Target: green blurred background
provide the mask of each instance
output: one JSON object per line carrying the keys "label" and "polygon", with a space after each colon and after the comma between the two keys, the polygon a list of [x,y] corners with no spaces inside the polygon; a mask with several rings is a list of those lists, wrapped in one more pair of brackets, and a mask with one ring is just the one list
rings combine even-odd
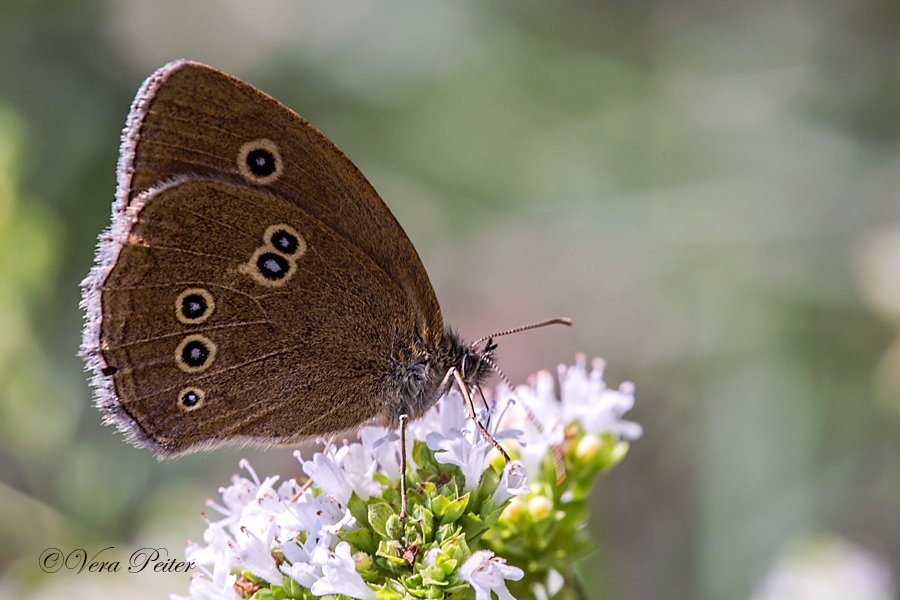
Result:
{"label": "green blurred background", "polygon": [[470,338],[549,317],[570,316],[576,327],[541,330],[500,340],[500,364],[514,382],[584,352],[607,359],[609,385],[635,381],[638,406],[628,415],[646,428],[624,462],[597,485],[591,526],[599,551],[585,563],[588,599],[738,599],[761,597],[765,575],[799,550],[831,545],[854,548],[871,563],[900,574],[900,10],[897,0],[614,0],[608,1],[260,0],[9,0],[0,2],[0,597],[157,598],[188,591],[185,574],[110,575],[39,572],[36,559],[46,547],[83,548],[121,561],[141,546],[166,546],[175,557],[205,529],[199,514],[246,456],[261,474],[301,475],[289,449],[258,452],[223,450],[161,463],[100,423],[77,352],[80,337],[79,282],[90,268],[96,236],[108,223],[119,137],[132,97],[145,77],[170,59],[191,57],[245,79],[303,115],[347,153],[378,189],[421,253],[448,321]]}

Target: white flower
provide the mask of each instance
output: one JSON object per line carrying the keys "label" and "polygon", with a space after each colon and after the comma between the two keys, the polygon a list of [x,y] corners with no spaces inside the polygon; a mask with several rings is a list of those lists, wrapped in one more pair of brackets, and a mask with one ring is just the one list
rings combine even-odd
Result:
{"label": "white flower", "polygon": [[564,420],[568,422],[579,421],[586,433],[596,434],[609,433],[618,438],[633,440],[642,436],[642,428],[636,423],[622,420],[622,415],[634,406],[634,386],[629,382],[623,383],[618,390],[609,389],[603,380],[604,361],[596,358],[592,363],[592,369],[589,374],[586,369],[586,357],[580,353],[576,358],[576,364],[568,367],[561,365],[558,369]]}
{"label": "white flower", "polygon": [[326,531],[332,533],[345,529],[349,530],[355,528],[356,520],[349,511],[349,509],[330,494],[324,493],[315,496],[307,489],[286,512],[280,522],[283,529],[290,533],[290,537],[300,531],[304,531],[317,533]]}
{"label": "white flower", "polygon": [[361,600],[375,600],[377,595],[365,582],[356,570],[356,564],[352,557],[350,546],[347,542],[339,542],[333,552],[329,549],[330,538],[326,536],[318,539],[309,538],[304,545],[294,544],[293,548],[286,548],[285,556],[290,560],[290,554],[297,559],[290,565],[282,565],[281,571],[312,591],[312,595],[321,596],[328,594],[341,594]]}
{"label": "white flower", "polygon": [[[330,445],[326,446],[325,452],[314,454],[312,461],[303,461],[298,450],[295,455],[302,464],[304,470],[317,487],[334,496],[343,503],[348,502],[353,491],[363,500],[367,500],[372,495],[381,493],[381,485],[373,478],[380,465],[378,455],[389,459],[390,446],[376,453],[370,432],[366,432],[366,443],[347,443],[336,449]],[[399,466],[396,472],[399,476]]]}
{"label": "white flower", "polygon": [[536,600],[548,600],[557,594],[561,590],[564,585],[565,581],[562,575],[556,570],[551,568],[548,574],[546,584],[540,583],[535,583],[532,588]]}
{"label": "white flower", "polygon": [[281,571],[295,580],[306,588],[311,588],[323,575],[321,565],[314,564],[314,556],[321,556],[322,552],[327,553],[331,544],[331,536],[326,531],[319,535],[310,535],[303,544],[296,540],[292,540],[281,545],[282,551],[286,559],[292,563],[281,565]]}
{"label": "white flower", "polygon": [[[241,596],[239,596],[235,590],[234,585],[237,579],[237,575],[229,575],[220,583],[213,580],[208,574],[200,573],[192,578],[189,585],[189,600],[241,600]],[[169,600],[182,600],[182,597],[171,594]]]}
{"label": "white flower", "polygon": [[484,469],[484,462],[488,447],[487,443],[479,431],[475,430],[464,433],[457,429],[450,429],[447,436],[434,432],[427,435],[426,440],[429,449],[435,452],[435,460],[442,464],[453,464],[460,467],[465,479],[465,490],[470,491],[476,489]]}
{"label": "white flower", "polygon": [[[398,480],[400,475],[400,450],[399,437],[396,433],[381,427],[370,426],[360,428],[359,436],[361,444],[382,469],[387,476],[393,480]],[[408,464],[413,463],[411,459],[411,450],[412,444],[408,444],[407,453]]]}
{"label": "white flower", "polygon": [[[199,600],[238,600],[239,596],[233,588],[238,576],[231,574],[234,558],[230,548],[231,540],[222,528],[213,523],[204,535],[205,540],[210,544],[205,549],[196,544],[189,544],[186,553],[187,560],[195,562],[200,572],[192,577],[189,586],[190,599]],[[212,573],[203,565],[214,564]],[[175,600],[175,596],[171,595],[171,600]]]}
{"label": "white flower", "polygon": [[270,582],[280,582],[281,576],[276,563],[271,553],[275,530],[274,516],[264,538],[260,538],[248,528],[242,527],[240,532],[235,536],[238,545],[236,558],[240,565],[254,575]]}
{"label": "white flower", "polygon": [[309,589],[322,577],[321,569],[307,562],[298,562],[291,565],[283,564],[280,568],[282,572],[296,581],[301,585]]}
{"label": "white flower", "polygon": [[463,396],[453,387],[449,392],[444,395],[428,412],[417,420],[408,424],[408,436],[414,440],[426,441],[427,436],[433,432],[447,432],[453,429],[462,430],[466,428],[469,417]]}
{"label": "white flower", "polygon": [[495,592],[500,600],[515,600],[506,587],[505,580],[519,580],[524,576],[524,572],[519,568],[507,565],[505,559],[494,556],[494,553],[488,550],[481,550],[473,553],[459,570],[459,576],[470,584],[476,592],[476,600],[491,600],[491,591]]}
{"label": "white flower", "polygon": [[211,500],[207,500],[206,504],[227,518],[219,522],[223,526],[233,527],[238,521],[243,509],[255,499],[259,484],[259,480],[247,461],[243,458],[239,463],[241,468],[247,469],[253,476],[254,482],[234,474],[232,478],[232,484],[226,488],[218,489],[222,496],[223,506]]}
{"label": "white flower", "polygon": [[[341,594],[361,600],[375,600],[378,596],[365,582],[356,570],[356,564],[352,557],[350,546],[347,542],[339,542],[333,553],[327,551],[322,553],[321,565],[323,576],[310,587],[312,594],[318,596],[329,594]],[[318,559],[314,555],[314,560]]]}
{"label": "white flower", "polygon": [[331,534],[326,531],[323,531],[316,535],[308,535],[306,542],[301,542],[296,538],[283,542],[280,546],[283,554],[288,561],[293,564],[300,562],[310,563],[314,550],[318,547],[330,548],[331,544]]}
{"label": "white flower", "polygon": [[203,547],[195,543],[189,543],[186,549],[186,559],[199,565],[215,565],[215,571],[221,570],[225,574],[230,572],[233,559],[233,555],[230,551],[233,540],[226,531],[221,521],[213,523],[208,522],[208,526],[203,535],[204,540],[208,545]]}
{"label": "white flower", "polygon": [[512,460],[504,468],[499,484],[493,495],[493,499],[498,505],[504,503],[509,497],[528,494],[530,490],[527,484],[527,473],[524,466],[520,460]]}
{"label": "white flower", "polygon": [[302,461],[299,450],[293,454],[301,461],[304,471],[318,488],[331,495],[344,504],[348,503],[354,488],[345,475],[339,464],[331,454],[315,453],[312,461]]}
{"label": "white flower", "polygon": [[562,419],[562,409],[554,394],[554,382],[549,372],[543,371],[533,377],[533,385],[518,386],[514,392],[505,387],[498,389],[501,402],[512,402],[511,407],[504,412],[502,426],[506,428],[512,428],[523,432],[519,441],[519,455],[527,471],[537,473],[544,458],[552,447],[560,445],[564,441],[566,424]]}
{"label": "white flower", "polygon": [[374,479],[374,475],[379,465],[374,456],[363,444],[358,443],[346,444],[337,450],[335,457],[345,477],[359,497],[364,500],[368,500],[371,495],[378,495],[382,488]]}
{"label": "white flower", "polygon": [[[241,527],[249,526],[252,514],[261,515],[261,519],[267,523],[271,513],[276,513],[284,511],[284,500],[283,493],[290,497],[289,487],[281,486],[277,492],[274,488],[274,484],[279,480],[279,476],[268,477],[261,483],[250,463],[243,458],[238,464],[252,475],[253,481],[235,475],[232,479],[232,484],[226,488],[220,488],[224,506],[208,499],[206,504],[226,517],[216,523],[221,527],[228,527],[233,533],[237,533]],[[257,533],[266,528],[268,524],[264,524],[261,529],[254,528]]]}
{"label": "white flower", "polygon": [[634,440],[643,434],[639,424],[621,419],[623,415],[634,406],[634,385],[627,382],[622,384],[618,390],[609,389],[603,380],[604,362],[599,359],[592,361],[592,371],[587,372],[585,355],[579,354],[574,366],[559,365],[558,372],[560,399],[556,398],[554,377],[547,371],[542,371],[529,380],[529,384],[518,386],[514,392],[504,387],[498,389],[499,400],[513,403],[510,409],[504,412],[502,422],[503,427],[518,429],[523,432],[519,445],[519,454],[527,472],[537,472],[546,454],[564,441],[566,428],[576,421],[587,434],[598,435],[608,433],[619,439]]}
{"label": "white flower", "polygon": [[283,505],[277,504],[275,506],[265,507],[259,504],[251,504],[246,507],[240,516],[239,526],[234,534],[235,539],[241,538],[242,532],[248,532],[260,539],[271,538],[274,533],[277,524],[276,520],[281,516],[283,512]]}

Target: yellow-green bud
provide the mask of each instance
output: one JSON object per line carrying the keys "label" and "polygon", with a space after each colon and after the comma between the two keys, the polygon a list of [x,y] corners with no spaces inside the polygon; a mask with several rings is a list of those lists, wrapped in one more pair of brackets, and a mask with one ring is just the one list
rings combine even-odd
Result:
{"label": "yellow-green bud", "polygon": [[586,434],[581,438],[577,444],[575,454],[576,458],[583,463],[589,462],[597,456],[603,445],[602,439],[592,434]]}
{"label": "yellow-green bud", "polygon": [[534,519],[542,519],[547,517],[551,514],[553,507],[552,501],[547,496],[535,496],[528,501],[528,511]]}
{"label": "yellow-green bud", "polygon": [[352,555],[357,571],[367,571],[371,570],[373,566],[373,562],[371,557],[367,553],[360,551]]}
{"label": "yellow-green bud", "polygon": [[526,507],[524,502],[519,497],[513,497],[502,513],[501,518],[510,522],[517,522],[522,516]]}
{"label": "yellow-green bud", "polygon": [[[487,463],[501,471],[502,471],[506,463],[506,459],[492,446],[487,455]],[[507,453],[510,454],[510,448],[508,444],[502,446]]]}

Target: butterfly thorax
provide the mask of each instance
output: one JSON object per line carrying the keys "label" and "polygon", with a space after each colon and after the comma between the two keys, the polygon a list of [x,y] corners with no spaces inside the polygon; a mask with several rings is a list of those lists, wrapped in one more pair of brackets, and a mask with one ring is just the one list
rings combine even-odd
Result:
{"label": "butterfly thorax", "polygon": [[380,425],[391,429],[396,428],[401,415],[406,414],[412,421],[422,416],[454,383],[454,377],[445,378],[452,367],[458,371],[469,390],[481,384],[487,378],[490,368],[487,361],[494,349],[490,341],[484,350],[479,350],[462,340],[456,332],[448,328],[444,332],[436,351],[418,347],[404,360],[395,362],[388,383],[389,394],[384,406],[377,419]]}

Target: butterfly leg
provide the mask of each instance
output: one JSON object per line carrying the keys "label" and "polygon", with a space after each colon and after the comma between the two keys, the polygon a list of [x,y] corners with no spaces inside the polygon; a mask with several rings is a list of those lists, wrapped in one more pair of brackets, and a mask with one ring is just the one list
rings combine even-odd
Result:
{"label": "butterfly leg", "polygon": [[484,427],[477,418],[471,396],[460,373],[455,367],[451,367],[448,371],[447,376],[453,376],[465,400],[467,406],[469,410],[470,416],[481,434],[486,438],[503,457],[508,464],[510,457],[497,441],[490,434]]}
{"label": "butterfly leg", "polygon": [[400,468],[400,483],[401,505],[401,511],[399,516],[401,523],[406,520],[407,512],[407,500],[406,477],[407,460],[406,443],[406,431],[409,418],[405,413],[399,416],[400,422],[400,439],[401,445]]}

